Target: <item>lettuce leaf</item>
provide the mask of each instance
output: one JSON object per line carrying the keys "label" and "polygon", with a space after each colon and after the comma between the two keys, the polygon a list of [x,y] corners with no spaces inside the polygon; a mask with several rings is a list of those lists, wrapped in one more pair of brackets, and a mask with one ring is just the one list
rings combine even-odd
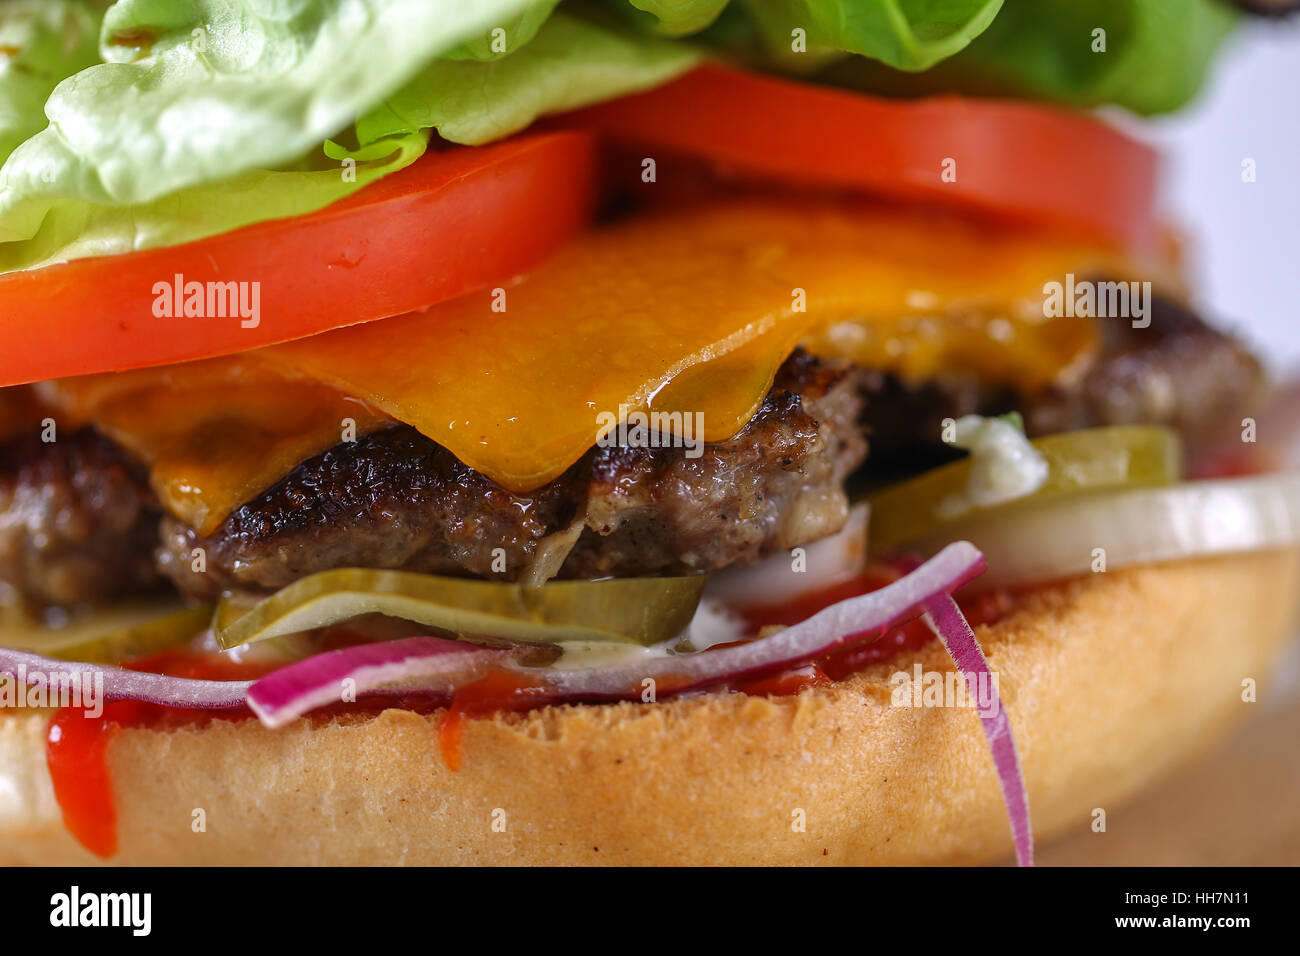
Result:
{"label": "lettuce leaf", "polygon": [[514,52],[528,43],[551,15],[560,0],[531,0],[522,10],[494,26],[492,30],[464,42],[442,54],[442,58],[456,60],[495,60]]}
{"label": "lettuce leaf", "polygon": [[[1236,14],[1219,0],[1056,0],[1052,4],[1011,2],[985,35],[948,66],[953,70],[981,77],[1005,90],[1079,106],[1116,104],[1145,115],[1174,110],[1186,104],[1199,90],[1217,48],[1236,22]],[[1105,52],[1094,52],[1094,30],[1105,30]]]}
{"label": "lettuce leaf", "polygon": [[670,37],[680,37],[696,33],[710,26],[728,5],[729,0],[626,0],[631,7],[649,16],[633,18],[658,34]]}
{"label": "lettuce leaf", "polygon": [[560,11],[551,18],[528,45],[509,56],[489,64],[436,60],[401,90],[357,121],[356,136],[362,145],[432,127],[446,140],[471,145],[486,143],[525,128],[541,115],[572,109],[658,85],[693,66],[700,57],[691,47],[610,29]]}
{"label": "lettuce leaf", "polygon": [[[761,54],[788,69],[804,72],[829,59],[858,53],[902,70],[922,70],[963,48],[992,22],[1004,0],[737,0],[729,5],[727,0],[625,0],[644,15],[635,18],[644,26],[661,35],[679,37],[703,31],[720,21],[707,39],[722,39],[722,46],[742,55]],[[803,30],[804,50],[792,50],[795,29]],[[618,6],[624,6],[624,0],[611,0]]]}
{"label": "lettuce leaf", "polygon": [[0,170],[0,272],[28,269],[83,256],[107,255],[186,242],[268,219],[299,215],[318,209],[415,160],[424,151],[428,134],[413,131],[366,150],[323,150],[321,143],[415,74],[432,56],[489,33],[529,6],[529,0],[476,0],[469,14],[460,0],[120,0],[104,17],[100,47],[105,63],[91,66],[58,84],[44,106],[52,124],[17,147]]}
{"label": "lettuce leaf", "polygon": [[[744,0],[745,7],[763,35],[767,51],[788,65],[796,65],[800,56],[820,57],[844,53],[864,55],[896,69],[911,71],[923,70],[963,49],[993,22],[1004,0]],[[791,54],[792,31],[797,28],[806,30],[807,54]]]}
{"label": "lettuce leaf", "polygon": [[81,0],[12,0],[0,5],[0,164],[20,144],[47,125],[43,107],[49,95],[59,81],[98,61],[97,31],[104,4]]}
{"label": "lettuce leaf", "polygon": [[[0,243],[0,273],[30,269],[79,258],[110,255],[181,244],[262,221],[301,215],[320,209],[366,185],[415,161],[426,150],[427,133],[385,141],[379,157],[357,159],[343,149],[332,159],[318,149],[312,157],[271,170],[251,170],[212,183],[191,186],[144,203],[121,206],[66,198],[49,202],[39,228],[28,238]],[[356,166],[343,166],[338,160],[353,158]]]}
{"label": "lettuce leaf", "polygon": [[70,199],[126,205],[143,203],[190,186],[296,160],[413,76],[428,59],[522,9],[527,0],[477,0],[469,6],[456,0],[120,0],[104,17],[101,47],[106,62],[88,68],[58,84],[45,105],[51,125],[16,148],[0,171],[0,240],[30,236],[53,200]]}
{"label": "lettuce leaf", "polygon": [[860,60],[835,63],[818,78],[873,92],[897,95],[919,95],[953,92],[982,95],[1007,95],[1043,99],[1079,107],[1115,105],[1146,115],[1172,111],[1185,105],[1201,88],[1217,49],[1236,23],[1237,16],[1222,0],[1052,0],[1048,2],[1008,1],[992,25],[964,50],[921,75],[900,74]]}

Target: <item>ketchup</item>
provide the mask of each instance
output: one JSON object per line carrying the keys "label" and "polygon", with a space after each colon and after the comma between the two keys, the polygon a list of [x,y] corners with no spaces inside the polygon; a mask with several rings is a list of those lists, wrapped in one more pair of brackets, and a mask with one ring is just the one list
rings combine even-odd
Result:
{"label": "ketchup", "polygon": [[827,686],[832,683],[832,679],[819,664],[811,664],[789,670],[770,676],[732,684],[733,689],[753,696],[793,696],[811,687]]}
{"label": "ketchup", "polygon": [[[66,828],[87,850],[104,859],[117,852],[117,814],[107,756],[109,743],[123,727],[180,726],[203,723],[215,719],[242,719],[251,715],[245,710],[219,714],[127,700],[106,703],[99,717],[86,717],[83,708],[60,708],[53,717],[47,733],[46,758],[56,800],[60,806]],[[278,664],[236,662],[214,654],[197,654],[186,649],[172,649],[122,666],[132,669],[181,677],[214,680],[254,680],[276,668]]]}
{"label": "ketchup", "polygon": [[460,768],[463,727],[466,716],[471,716],[528,710],[537,705],[536,693],[537,686],[518,675],[503,671],[492,671],[481,678],[457,689],[439,724],[438,737],[441,752],[448,768],[454,772]]}
{"label": "ketchup", "polygon": [[[841,680],[863,669],[921,649],[936,637],[924,622],[918,618],[887,631],[874,641],[853,643],[835,650],[812,663],[764,678],[734,684],[732,688],[754,695],[777,696],[795,695],[807,688]],[[903,576],[911,569],[904,565],[873,564],[858,576],[821,590],[807,593],[786,604],[745,609],[741,616],[753,631],[769,626],[789,626],[804,620],[832,604],[882,588]],[[958,602],[971,627],[993,623],[1009,612],[1014,603],[1013,595],[1000,589]]]}
{"label": "ketchup", "polygon": [[95,718],[83,717],[81,711],[68,708],[59,709],[50,723],[47,735],[46,757],[55,797],[61,808],[65,827],[80,844],[100,858],[110,858],[117,850],[116,811],[106,757],[108,743],[120,728],[120,719],[127,711],[120,705],[134,702],[116,702],[105,705],[101,717]]}

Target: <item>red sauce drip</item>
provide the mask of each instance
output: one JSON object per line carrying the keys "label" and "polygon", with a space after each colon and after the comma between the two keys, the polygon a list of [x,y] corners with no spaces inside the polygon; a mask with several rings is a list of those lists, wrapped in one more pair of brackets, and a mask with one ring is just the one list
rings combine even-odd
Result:
{"label": "red sauce drip", "polygon": [[[877,564],[870,567],[857,577],[822,590],[808,593],[785,605],[747,609],[743,614],[745,622],[753,629],[776,625],[791,626],[835,603],[882,588],[907,573],[908,567]],[[919,618],[886,632],[874,641],[851,643],[812,663],[812,667],[825,682],[840,681],[863,669],[921,649],[936,637]],[[821,686],[822,681],[806,676],[807,667],[800,667],[766,678],[735,684],[734,689],[757,695],[780,696],[797,694],[810,686]],[[959,602],[971,627],[995,622],[1009,612],[1015,601],[1006,590],[994,590]]]}
{"label": "red sauce drip", "polygon": [[516,675],[503,671],[492,671],[481,678],[457,689],[439,724],[438,733],[439,746],[447,767],[453,771],[459,770],[461,763],[463,728],[466,717],[516,711],[524,711],[536,706],[536,685]]}
{"label": "red sauce drip", "polygon": [[[222,654],[195,652],[183,647],[162,651],[123,665],[125,668],[185,678],[211,680],[255,680],[283,666],[282,661],[236,661]],[[177,708],[159,707],[163,711],[173,711],[184,714],[211,713]]]}
{"label": "red sauce drip", "polygon": [[919,650],[936,638],[920,618],[890,630],[874,641],[860,643],[837,649],[818,662],[832,680],[840,681],[865,668],[888,661],[896,657]]}
{"label": "red sauce drip", "polygon": [[78,710],[63,708],[56,713],[48,729],[46,750],[47,764],[66,828],[79,843],[96,856],[107,858],[115,854],[117,849],[116,811],[106,757],[108,743],[121,727],[109,714],[118,704],[107,704],[100,718],[87,718]]}
{"label": "red sauce drip", "polygon": [[[87,850],[104,859],[117,852],[117,814],[107,756],[109,743],[123,727],[180,726],[205,723],[214,719],[244,719],[251,715],[245,710],[219,713],[170,707],[134,701],[118,701],[104,704],[102,715],[88,718],[80,708],[63,708],[57,711],[48,729],[46,747],[47,765],[66,828]],[[243,680],[259,678],[280,665],[239,663],[217,655],[193,653],[185,649],[170,650],[124,665],[132,669],[189,678],[217,680]]]}
{"label": "red sauce drip", "polygon": [[796,695],[811,687],[827,686],[832,683],[832,679],[817,663],[789,670],[771,676],[732,684],[732,689],[756,696],[789,696]]}

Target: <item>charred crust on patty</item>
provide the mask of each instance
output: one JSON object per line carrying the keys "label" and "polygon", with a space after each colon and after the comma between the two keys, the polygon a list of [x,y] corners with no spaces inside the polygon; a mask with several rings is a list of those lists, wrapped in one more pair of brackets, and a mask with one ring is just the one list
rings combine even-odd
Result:
{"label": "charred crust on patty", "polygon": [[[209,598],[222,590],[269,591],[316,571],[351,565],[515,580],[527,567],[541,540],[583,517],[584,529],[560,571],[562,578],[692,573],[752,561],[770,552],[838,531],[847,513],[843,479],[865,459],[866,447],[855,422],[860,410],[860,373],[845,363],[825,362],[798,351],[779,369],[776,382],[749,423],[729,441],[706,444],[698,458],[688,457],[684,448],[607,447],[593,449],[561,477],[529,494],[515,494],[456,460],[450,453],[407,425],[393,427],[335,447],[303,464],[266,492],[238,509],[207,539],[175,518],[164,519],[158,569],[187,594]],[[191,572],[189,557],[195,547],[206,550],[206,573]],[[493,569],[495,549],[504,554],[505,573]]]}

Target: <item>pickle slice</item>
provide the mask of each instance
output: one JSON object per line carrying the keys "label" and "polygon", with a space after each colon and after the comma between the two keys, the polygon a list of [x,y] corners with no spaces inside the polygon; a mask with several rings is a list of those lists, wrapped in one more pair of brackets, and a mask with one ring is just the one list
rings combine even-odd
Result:
{"label": "pickle slice", "polygon": [[213,632],[220,647],[227,649],[254,641],[315,629],[367,614],[384,614],[486,642],[556,643],[564,640],[655,644],[683,631],[696,611],[705,576],[564,581],[537,586],[444,577],[401,571],[346,568],[318,573],[302,579],[249,608],[230,598],[223,599],[213,620]]}
{"label": "pickle slice", "polygon": [[[1057,498],[1123,488],[1168,485],[1181,478],[1181,443],[1175,431],[1157,426],[1112,426],[1051,435],[1034,440],[1031,444],[1046,460],[1050,469],[1044,482],[1034,493],[989,508],[974,508],[957,521],[980,515],[992,515]],[[972,473],[969,457],[880,490],[868,496],[870,507],[870,550],[879,555],[955,524],[955,519],[940,517],[940,505],[965,489]]]}
{"label": "pickle slice", "polygon": [[61,626],[53,627],[14,611],[0,617],[0,646],[31,652],[63,660],[103,664],[114,664],[151,654],[188,641],[208,627],[213,611],[212,604],[188,606],[179,600],[141,599],[116,603],[75,618]]}

